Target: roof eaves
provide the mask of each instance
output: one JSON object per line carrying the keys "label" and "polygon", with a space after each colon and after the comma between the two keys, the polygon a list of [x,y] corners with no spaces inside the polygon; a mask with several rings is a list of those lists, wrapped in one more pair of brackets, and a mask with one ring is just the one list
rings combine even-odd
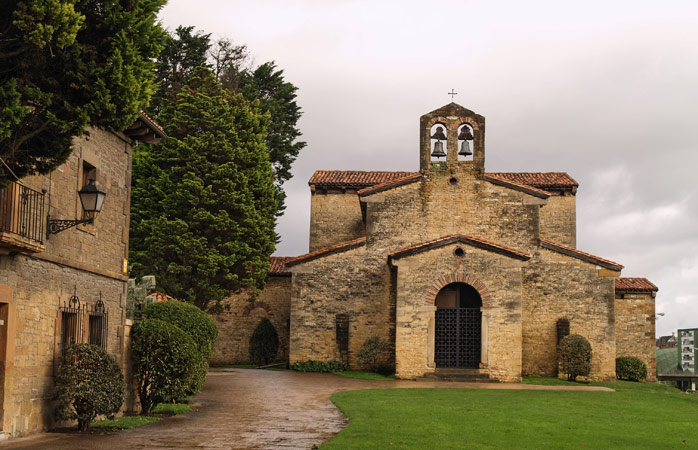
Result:
{"label": "roof eaves", "polygon": [[318,259],[329,255],[344,252],[365,245],[366,237],[361,237],[356,239],[338,244],[299,256],[291,258],[285,262],[285,267],[288,268],[288,267]]}
{"label": "roof eaves", "polygon": [[495,176],[487,174],[485,174],[483,178],[491,183],[516,190],[535,196],[539,198],[546,199],[550,197],[551,193],[541,189],[536,188],[531,186],[518,183]]}
{"label": "roof eaves", "polygon": [[621,271],[624,267],[623,265],[579,250],[562,244],[560,244],[540,237],[540,245],[544,248],[568,256],[612,270],[617,271]]}
{"label": "roof eaves", "polygon": [[501,254],[524,261],[529,260],[532,256],[531,254],[499,244],[487,241],[470,236],[457,234],[452,234],[418,244],[401,248],[392,252],[387,256],[390,263],[394,260],[455,243],[462,243],[486,250]]}
{"label": "roof eaves", "polygon": [[415,174],[409,175],[395,180],[389,181],[372,186],[364,188],[358,191],[357,192],[359,196],[366,196],[378,193],[398,187],[413,183],[420,180],[423,176],[419,173]]}

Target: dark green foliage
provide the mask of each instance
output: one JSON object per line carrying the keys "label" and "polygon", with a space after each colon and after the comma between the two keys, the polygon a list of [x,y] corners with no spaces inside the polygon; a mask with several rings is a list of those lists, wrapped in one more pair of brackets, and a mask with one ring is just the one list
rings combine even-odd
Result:
{"label": "dark green foliage", "polygon": [[357,354],[357,360],[362,366],[367,367],[373,372],[385,372],[386,370],[385,355],[388,345],[386,341],[376,336],[372,336],[367,339],[362,347]]}
{"label": "dark green foliage", "polygon": [[[166,0],[131,0],[127,2],[107,2],[92,0],[8,0],[0,3],[0,90],[0,157],[18,177],[39,173],[48,173],[66,160],[70,154],[72,137],[83,134],[88,124],[122,130],[134,122],[141,108],[146,107],[153,89],[153,60],[159,53],[165,34],[155,19]],[[4,165],[0,164],[0,187],[15,178]]]}
{"label": "dark green foliage", "polygon": [[158,319],[173,324],[187,333],[195,342],[200,353],[206,358],[210,356],[212,352],[213,345],[216,339],[218,331],[213,319],[206,313],[192,304],[178,301],[162,302],[152,303],[144,309],[143,314],[147,319]]}
{"label": "dark green foliage", "polygon": [[174,399],[183,398],[191,386],[197,365],[201,358],[194,340],[185,332],[172,324],[156,319],[145,319],[135,324],[132,329],[132,351],[134,359],[134,370],[136,374],[136,382],[141,404],[143,415],[150,414],[157,404],[161,402],[170,402]]}
{"label": "dark green foliage", "polygon": [[561,371],[567,375],[569,381],[575,381],[578,376],[588,376],[591,369],[592,352],[591,347],[587,339],[580,335],[576,334],[570,334],[562,339],[559,346],[558,353],[558,361]]}
{"label": "dark green foliage", "polygon": [[164,47],[158,58],[156,66],[156,79],[159,85],[148,109],[151,115],[157,117],[161,112],[164,104],[174,101],[176,95],[189,80],[195,69],[200,66],[207,66],[207,52],[210,46],[210,34],[205,34],[201,32],[194,32],[194,26],[178,26],[175,31],[167,36]]}
{"label": "dark green foliage", "polygon": [[646,379],[647,375],[647,367],[643,360],[636,357],[628,356],[624,356],[616,358],[616,375],[617,379],[635,381],[642,381]]}
{"label": "dark green foliage", "polygon": [[88,430],[90,425],[97,415],[105,415],[114,414],[118,412],[123,402],[124,392],[124,378],[119,366],[112,356],[99,346],[88,344],[75,344],[67,347],[64,351],[55,381],[55,393],[57,401],[56,410],[56,418],[60,420],[77,420],[79,429],[83,431]]}
{"label": "dark green foliage", "polygon": [[279,343],[277,331],[269,319],[263,318],[254,330],[249,342],[249,355],[251,363],[258,365],[264,365],[269,364],[274,361],[278,350]]}
{"label": "dark green foliage", "polygon": [[176,101],[165,106],[161,118],[169,137],[155,149],[143,144],[134,150],[131,222],[131,250],[132,274],[137,277],[154,274],[165,293],[205,309],[210,302],[217,303],[232,292],[251,285],[263,287],[269,267],[269,255],[274,252],[276,236],[274,230],[277,205],[274,194],[273,173],[264,142],[266,117],[252,111],[242,96],[223,90],[209,70],[201,68],[192,76],[188,85],[176,96]]}
{"label": "dark green foliage", "polygon": [[306,146],[306,142],[297,140],[302,134],[296,126],[302,112],[296,102],[296,87],[284,79],[283,70],[278,69],[273,61],[263,64],[252,71],[248,70],[241,71],[239,75],[239,90],[248,101],[258,100],[260,111],[270,114],[271,120],[267,128],[266,143],[274,170],[277,189],[277,195],[280,205],[279,212],[283,211],[284,192],[281,188],[282,184],[292,177],[290,170],[300,151]]}
{"label": "dark green foliage", "polygon": [[299,361],[292,364],[291,369],[295,371],[306,372],[336,372],[349,370],[349,366],[341,362],[335,361],[324,362],[322,361],[308,360],[306,361]]}

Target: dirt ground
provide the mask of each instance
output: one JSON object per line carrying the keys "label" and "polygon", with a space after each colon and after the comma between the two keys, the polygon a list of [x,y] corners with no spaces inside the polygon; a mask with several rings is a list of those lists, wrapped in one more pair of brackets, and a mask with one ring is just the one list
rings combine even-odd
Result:
{"label": "dirt ground", "polygon": [[202,393],[192,399],[193,412],[172,417],[132,430],[88,434],[51,432],[0,442],[0,449],[110,450],[165,449],[309,449],[327,441],[347,425],[347,421],[328,398],[337,391],[376,388],[424,388],[429,387],[518,389],[611,390],[606,388],[579,386],[538,386],[515,384],[445,382],[441,381],[372,381],[351,379],[331,374],[304,373],[245,369],[229,369],[209,373]]}

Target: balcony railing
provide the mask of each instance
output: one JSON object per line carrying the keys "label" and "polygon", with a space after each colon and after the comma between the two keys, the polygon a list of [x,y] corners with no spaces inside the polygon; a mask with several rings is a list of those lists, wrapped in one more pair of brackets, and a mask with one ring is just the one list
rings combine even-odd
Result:
{"label": "balcony railing", "polygon": [[26,248],[33,251],[40,251],[45,238],[45,228],[46,216],[44,212],[44,202],[45,194],[13,182],[7,188],[0,190],[0,233],[2,237],[0,244]]}

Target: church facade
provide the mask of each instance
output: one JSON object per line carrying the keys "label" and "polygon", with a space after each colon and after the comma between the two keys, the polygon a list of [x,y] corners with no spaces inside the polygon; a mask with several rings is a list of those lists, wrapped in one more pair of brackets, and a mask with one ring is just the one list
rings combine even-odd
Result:
{"label": "church facade", "polygon": [[[432,375],[462,375],[477,379],[517,381],[524,375],[554,375],[557,371],[556,355],[558,340],[568,333],[581,334],[590,341],[593,352],[591,379],[614,380],[616,356],[635,355],[646,362],[652,379],[656,374],[654,339],[654,296],[658,288],[644,278],[620,278],[623,265],[576,249],[576,202],[577,182],[565,173],[490,173],[485,171],[485,118],[453,102],[420,118],[420,171],[412,172],[317,171],[309,181],[311,196],[310,252],[293,258],[276,259],[272,279],[278,279],[286,289],[283,302],[273,312],[264,301],[265,291],[253,302],[238,305],[249,314],[257,303],[260,315],[275,314],[289,318],[279,328],[290,363],[307,360],[342,361],[357,367],[356,355],[368,337],[378,336],[390,344],[385,361],[395,367],[396,377],[410,379]],[[218,338],[224,345],[226,332]]]}

